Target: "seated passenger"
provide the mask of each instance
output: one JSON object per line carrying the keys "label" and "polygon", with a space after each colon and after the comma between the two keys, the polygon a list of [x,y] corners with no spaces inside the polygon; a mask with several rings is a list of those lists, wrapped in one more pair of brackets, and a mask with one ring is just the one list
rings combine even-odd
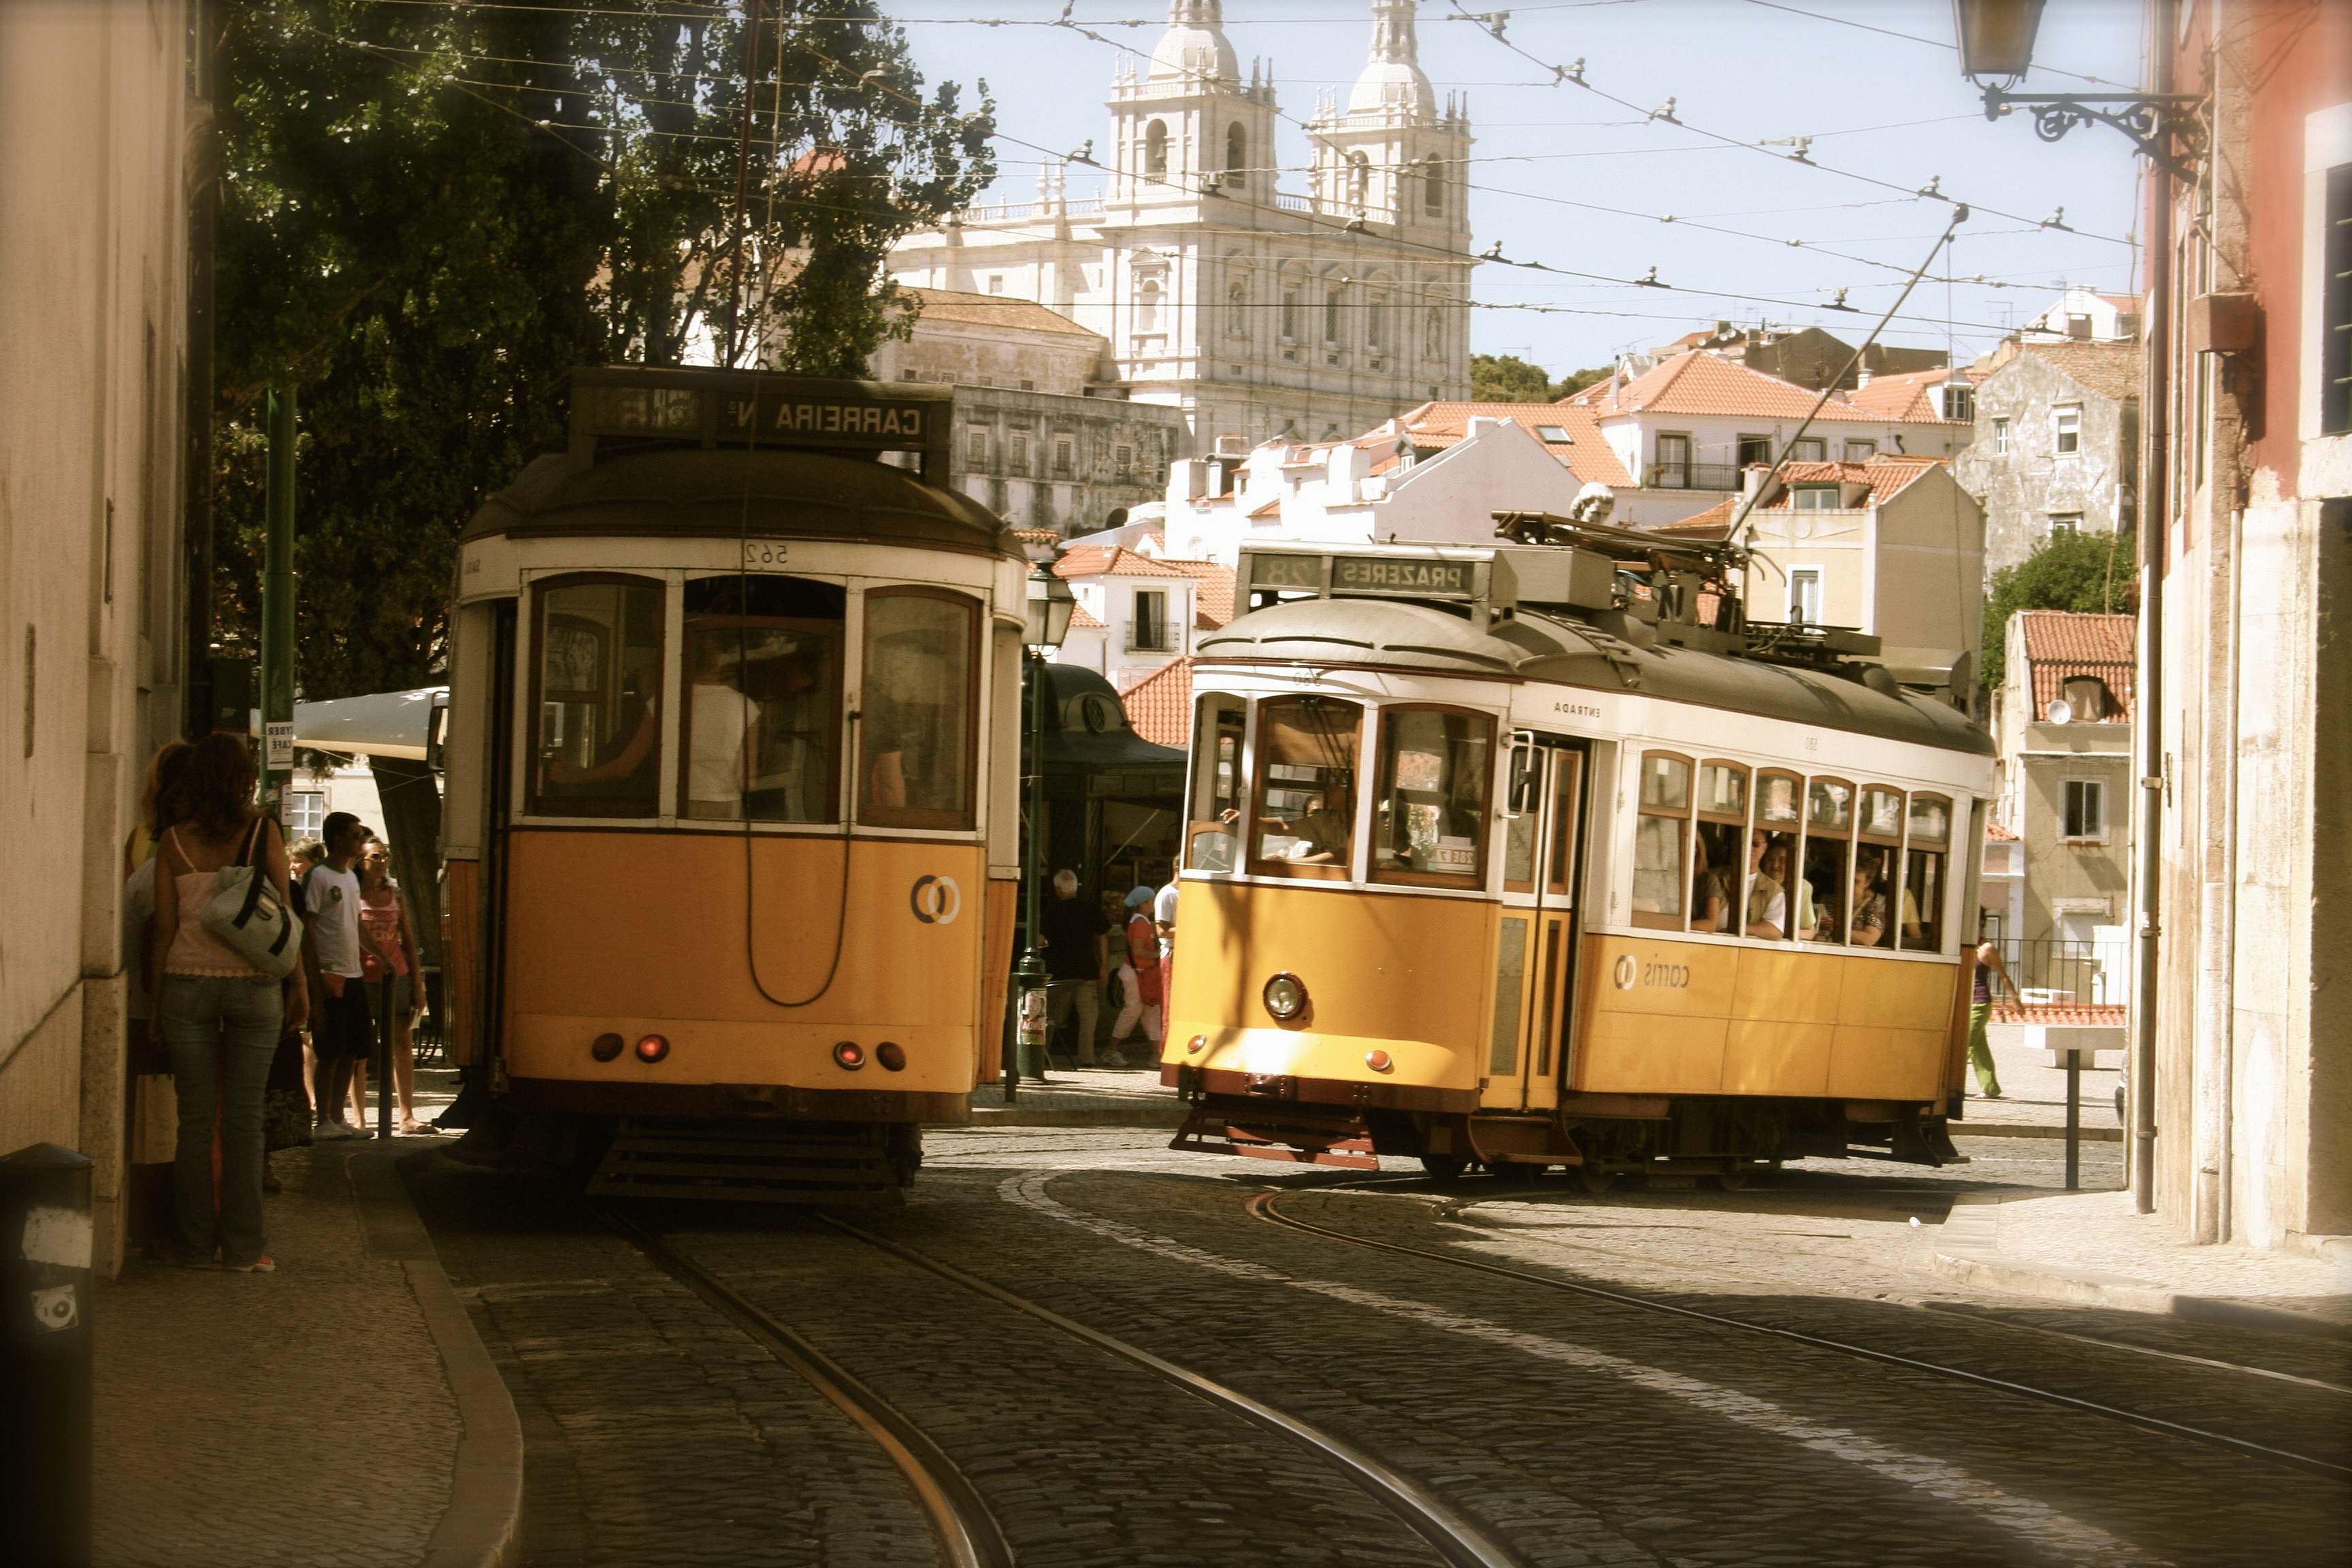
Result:
{"label": "seated passenger", "polygon": [[1693,839],[1696,866],[1690,929],[1695,931],[1719,931],[1730,930],[1730,898],[1723,874],[1708,864],[1707,834],[1703,831]]}
{"label": "seated passenger", "polygon": [[1888,901],[1878,882],[1882,859],[1876,852],[1864,849],[1856,858],[1851,889],[1852,921],[1850,931],[1851,944],[1859,947],[1879,946],[1887,935]]}
{"label": "seated passenger", "polygon": [[[1751,834],[1748,857],[1749,883],[1744,928],[1748,937],[1776,941],[1785,939],[1786,897],[1782,882],[1770,871],[1771,836],[1760,828]],[[1786,850],[1779,850],[1779,864],[1785,868]]]}
{"label": "seated passenger", "polygon": [[632,674],[623,679],[621,704],[614,730],[592,763],[584,767],[561,756],[549,759],[546,771],[547,784],[562,787],[570,796],[591,798],[650,798],[654,791],[655,746],[659,734],[656,706],[643,697],[637,678]]}

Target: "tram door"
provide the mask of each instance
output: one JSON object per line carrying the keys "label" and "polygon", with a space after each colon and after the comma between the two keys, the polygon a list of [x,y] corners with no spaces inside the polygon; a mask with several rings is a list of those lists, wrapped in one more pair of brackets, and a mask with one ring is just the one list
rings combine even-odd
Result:
{"label": "tram door", "polygon": [[1574,963],[1575,925],[1572,906],[1586,757],[1581,744],[1539,739],[1515,748],[1512,789],[1520,814],[1503,822],[1503,883],[1488,1057],[1481,1097],[1481,1109],[1502,1110],[1549,1110],[1558,1104],[1559,1061],[1565,1049]]}

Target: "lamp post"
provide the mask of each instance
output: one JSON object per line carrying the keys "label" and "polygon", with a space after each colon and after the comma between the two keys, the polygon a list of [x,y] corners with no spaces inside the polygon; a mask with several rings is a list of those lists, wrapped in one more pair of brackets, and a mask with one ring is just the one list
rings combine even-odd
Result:
{"label": "lamp post", "polygon": [[[2194,159],[2201,155],[2205,132],[2198,112],[2203,100],[2199,95],[2158,92],[2023,94],[2010,89],[2029,69],[2044,0],[1954,0],[1956,26],[1962,73],[1983,89],[1986,119],[1996,120],[2021,107],[2032,112],[2038,137],[2054,142],[2077,125],[2095,121],[2112,126],[2132,140],[2139,152],[2186,182],[2195,183]],[[2176,139],[2189,151],[2188,160],[2177,157],[2172,148]]]}
{"label": "lamp post", "polygon": [[1043,1081],[1048,1015],[1048,978],[1038,942],[1045,856],[1043,745],[1045,741],[1045,649],[1057,648],[1065,639],[1076,601],[1070,586],[1042,562],[1026,579],[1024,672],[1028,688],[1026,731],[1028,770],[1026,773],[1027,863],[1024,868],[1025,946],[1015,973],[1019,999],[1017,1028],[1002,1069],[1006,1103],[1014,1101],[1020,1077],[1031,1071]]}

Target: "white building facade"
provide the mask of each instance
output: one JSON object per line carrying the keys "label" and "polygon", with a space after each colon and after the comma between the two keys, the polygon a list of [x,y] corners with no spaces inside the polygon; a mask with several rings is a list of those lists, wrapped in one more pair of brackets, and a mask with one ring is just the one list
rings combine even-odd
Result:
{"label": "white building facade", "polygon": [[1374,0],[1371,56],[1343,102],[1328,96],[1310,121],[1310,190],[1304,195],[1280,191],[1272,76],[1256,64],[1244,82],[1216,0],[1171,0],[1168,27],[1143,69],[1126,68],[1114,79],[1100,196],[1071,198],[1064,164],[1042,172],[1035,201],[970,209],[942,229],[910,236],[892,251],[887,268],[898,283],[1034,300],[1104,336],[1116,378],[1138,400],[1178,406],[1190,419],[1193,452],[1241,451],[1269,439],[1318,440],[1362,430],[1423,401],[1468,395],[1468,121],[1456,102],[1443,103],[1418,66],[1412,0]]}

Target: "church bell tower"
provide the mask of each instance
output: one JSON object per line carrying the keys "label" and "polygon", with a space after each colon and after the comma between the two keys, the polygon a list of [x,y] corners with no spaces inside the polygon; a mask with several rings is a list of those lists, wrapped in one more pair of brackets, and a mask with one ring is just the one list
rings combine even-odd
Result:
{"label": "church bell tower", "polygon": [[1418,63],[1414,0],[1373,0],[1373,30],[1368,61],[1341,107],[1335,95],[1326,92],[1308,128],[1313,147],[1312,199],[1318,213],[1393,226],[1399,237],[1454,250],[1467,242],[1467,156],[1471,143],[1466,104],[1453,94],[1442,104]]}
{"label": "church bell tower", "polygon": [[1273,89],[1255,66],[1244,84],[1235,52],[1222,28],[1222,0],[1171,0],[1166,28],[1144,68],[1124,63],[1114,79],[1110,102],[1112,143],[1108,196],[1112,204],[1142,207],[1186,205],[1215,194],[1271,195],[1275,181]]}

